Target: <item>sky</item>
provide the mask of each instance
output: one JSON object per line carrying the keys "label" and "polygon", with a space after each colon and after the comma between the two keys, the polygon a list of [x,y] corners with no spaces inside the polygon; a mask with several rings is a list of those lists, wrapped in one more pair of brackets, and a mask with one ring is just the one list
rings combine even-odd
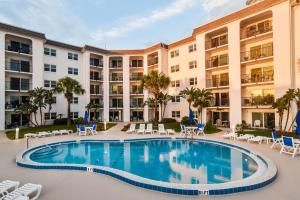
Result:
{"label": "sky", "polygon": [[170,43],[191,35],[194,28],[213,20],[240,9],[244,7],[246,0],[0,0],[0,22],[9,24],[40,32],[45,33],[47,38],[58,41],[80,46],[87,44],[101,48],[114,49],[135,49],[148,47],[159,42]]}

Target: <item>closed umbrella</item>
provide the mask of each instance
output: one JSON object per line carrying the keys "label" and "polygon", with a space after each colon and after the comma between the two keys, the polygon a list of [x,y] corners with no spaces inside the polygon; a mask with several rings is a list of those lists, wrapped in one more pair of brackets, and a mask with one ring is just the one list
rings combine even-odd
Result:
{"label": "closed umbrella", "polygon": [[297,122],[296,133],[298,135],[300,135],[300,110],[298,110],[296,117],[296,124]]}
{"label": "closed umbrella", "polygon": [[89,116],[87,111],[85,111],[84,119],[84,123],[86,126],[89,122]]}
{"label": "closed umbrella", "polygon": [[192,110],[190,108],[189,111],[189,124],[192,125],[194,124],[194,115]]}

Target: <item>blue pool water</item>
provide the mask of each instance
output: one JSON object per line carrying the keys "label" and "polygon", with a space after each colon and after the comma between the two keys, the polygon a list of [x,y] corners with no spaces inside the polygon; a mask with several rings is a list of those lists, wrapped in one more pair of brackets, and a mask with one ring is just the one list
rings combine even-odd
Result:
{"label": "blue pool water", "polygon": [[257,163],[247,155],[238,150],[216,143],[200,141],[176,140],[150,140],[148,141],[116,142],[83,142],[63,144],[38,149],[30,154],[30,158],[33,162],[52,164],[83,164],[99,166],[104,166],[117,169],[131,173],[135,175],[154,180],[173,183],[190,184],[209,184],[224,183],[232,181],[244,179],[252,175],[257,171],[258,167]]}

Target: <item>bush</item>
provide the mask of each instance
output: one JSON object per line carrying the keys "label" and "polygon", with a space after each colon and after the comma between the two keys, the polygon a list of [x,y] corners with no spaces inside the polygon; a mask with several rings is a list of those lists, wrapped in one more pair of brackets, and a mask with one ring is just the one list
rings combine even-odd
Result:
{"label": "bush", "polygon": [[176,122],[176,119],[170,118],[164,118],[160,121],[163,123],[171,123]]}
{"label": "bush", "polygon": [[207,121],[207,122],[205,126],[205,130],[215,130],[216,128],[213,124],[211,120]]}
{"label": "bush", "polygon": [[[60,119],[55,119],[53,123],[55,125],[66,125],[67,123],[67,118],[62,118]],[[71,118],[71,123],[73,123],[73,121]]]}
{"label": "bush", "polygon": [[124,127],[120,130],[124,132],[128,130],[130,126],[130,124],[128,124],[124,126]]}
{"label": "bush", "polygon": [[80,117],[74,120],[75,125],[76,124],[84,124],[84,118]]}
{"label": "bush", "polygon": [[188,125],[189,123],[189,117],[188,116],[184,116],[183,118],[182,116],[181,123],[182,124]]}

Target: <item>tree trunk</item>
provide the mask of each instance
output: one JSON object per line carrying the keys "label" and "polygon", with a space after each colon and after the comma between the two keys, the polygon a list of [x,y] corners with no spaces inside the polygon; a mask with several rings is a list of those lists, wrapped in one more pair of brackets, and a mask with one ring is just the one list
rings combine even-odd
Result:
{"label": "tree trunk", "polygon": [[[52,108],[52,104],[49,104],[48,111],[49,115],[52,116],[50,115]],[[46,120],[44,120],[44,127],[46,124]]]}
{"label": "tree trunk", "polygon": [[282,125],[283,117],[283,113],[279,113],[279,124],[280,132],[282,132]]}
{"label": "tree trunk", "polygon": [[95,122],[97,120],[96,117],[96,113],[97,109],[94,109],[94,114]]}
{"label": "tree trunk", "polygon": [[42,127],[43,123],[43,119],[42,112],[42,108],[40,106],[39,110],[40,114],[40,124]]}
{"label": "tree trunk", "polygon": [[288,124],[290,112],[290,103],[289,103],[287,112],[287,116],[284,129],[284,135],[286,133],[286,129]]}
{"label": "tree trunk", "polygon": [[163,104],[160,104],[160,110],[161,122],[163,118]]}
{"label": "tree trunk", "polygon": [[157,115],[157,108],[158,104],[157,106],[158,102],[158,98],[157,95],[154,95],[155,100],[154,111],[154,121],[157,125],[158,122]]}
{"label": "tree trunk", "polygon": [[67,126],[69,127],[71,124],[71,120],[70,116],[71,110],[71,100],[69,97],[67,100],[68,105],[67,108],[67,116],[68,114],[67,119]]}
{"label": "tree trunk", "polygon": [[35,111],[34,113],[34,117],[36,125],[37,127],[38,125],[36,113]]}
{"label": "tree trunk", "polygon": [[165,109],[166,111],[167,104],[164,105],[163,114],[163,119],[165,115]]}

